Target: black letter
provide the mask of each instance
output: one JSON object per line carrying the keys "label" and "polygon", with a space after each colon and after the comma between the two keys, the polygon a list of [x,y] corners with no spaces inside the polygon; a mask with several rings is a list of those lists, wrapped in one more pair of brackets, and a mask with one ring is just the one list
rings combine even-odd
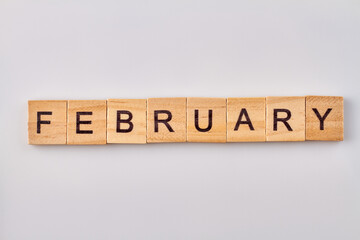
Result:
{"label": "black letter", "polygon": [[212,127],[212,110],[209,110],[208,113],[209,120],[208,121],[208,125],[207,127],[202,129],[202,128],[199,127],[199,110],[196,109],[195,112],[195,127],[198,131],[202,132],[206,132],[210,130]]}
{"label": "black letter", "polygon": [[323,117],[321,117],[321,116],[317,109],[316,108],[312,108],[312,110],[313,110],[320,121],[320,130],[324,130],[324,122],[327,117],[331,111],[332,109],[333,108],[328,108]]}
{"label": "black letter", "polygon": [[[117,123],[116,132],[127,133],[132,131],[133,129],[133,123],[131,121],[133,117],[132,113],[130,111],[122,110],[118,110],[117,113]],[[128,129],[121,129],[120,127],[120,123],[125,123],[129,124],[129,125]],[[121,114],[127,114],[128,116],[128,118],[126,119],[121,119]]]}
{"label": "black letter", "polygon": [[93,134],[93,131],[91,130],[80,130],[80,124],[90,124],[93,122],[91,121],[80,121],[80,115],[92,115],[92,112],[76,112],[76,133],[79,134]]}
{"label": "black letter", "polygon": [[41,124],[49,124],[52,122],[48,121],[42,121],[41,119],[41,115],[52,115],[52,112],[37,112],[37,133],[40,134],[41,132]]}
{"label": "black letter", "polygon": [[[158,123],[163,123],[167,127],[170,132],[174,132],[174,131],[168,123],[172,118],[172,115],[170,111],[166,110],[155,110],[154,113],[154,131],[157,132],[158,132]],[[166,114],[168,115],[167,119],[161,120],[158,119],[158,114]]]}
{"label": "black letter", "polygon": [[[289,124],[287,122],[291,117],[291,112],[287,109],[274,109],[274,121],[273,125],[274,123],[273,130],[276,131],[277,131],[277,122],[279,121],[283,122],[286,127],[288,130],[289,131],[293,131]],[[285,118],[278,118],[278,112],[283,112],[287,113],[287,117]]]}
{"label": "black letter", "polygon": [[[239,116],[238,120],[234,129],[234,131],[237,131],[241,123],[242,124],[248,124],[250,129],[250,130],[254,130],[254,128],[251,121],[249,117],[246,109],[244,108],[242,108]],[[245,116],[246,121],[243,121],[241,120],[243,115]]]}

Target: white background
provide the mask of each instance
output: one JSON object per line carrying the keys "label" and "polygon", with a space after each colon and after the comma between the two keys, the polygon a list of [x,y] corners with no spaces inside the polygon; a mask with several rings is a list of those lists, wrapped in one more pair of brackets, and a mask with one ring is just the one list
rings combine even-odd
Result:
{"label": "white background", "polygon": [[[0,240],[35,239],[155,239],[277,239],[337,239],[360,240],[360,175],[359,141],[360,19],[360,1],[320,1],[178,1],[35,1],[1,0],[0,5],[0,82],[1,131],[0,142]],[[308,94],[345,96],[345,140],[341,142],[261,143],[213,144],[171,144],[80,146],[27,146],[27,99],[93,99],[197,96],[206,97],[298,96]]]}

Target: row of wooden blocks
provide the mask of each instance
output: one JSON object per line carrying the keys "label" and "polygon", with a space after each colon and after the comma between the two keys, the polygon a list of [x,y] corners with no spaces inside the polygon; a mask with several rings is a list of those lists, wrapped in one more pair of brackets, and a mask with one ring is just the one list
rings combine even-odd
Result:
{"label": "row of wooden blocks", "polygon": [[29,144],[81,144],[132,143],[181,142],[253,142],[276,141],[297,141],[314,140],[337,141],[343,140],[343,98],[330,96],[306,96],[304,97],[269,97],[247,98],[166,98],[131,99],[87,100],[35,100],[28,101],[28,138]]}

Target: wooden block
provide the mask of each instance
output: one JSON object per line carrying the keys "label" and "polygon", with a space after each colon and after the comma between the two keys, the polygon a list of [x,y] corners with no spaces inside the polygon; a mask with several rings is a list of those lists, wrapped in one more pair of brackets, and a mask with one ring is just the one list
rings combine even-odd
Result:
{"label": "wooden block", "polygon": [[66,144],[66,129],[67,107],[67,101],[63,100],[41,100],[37,101],[30,100],[28,103],[28,144]]}
{"label": "wooden block", "polygon": [[68,100],[68,114],[67,137],[67,144],[91,145],[96,144],[106,144],[106,100]]}
{"label": "wooden block", "polygon": [[266,118],[266,141],[305,141],[305,97],[266,97],[266,107],[267,111]]}
{"label": "wooden block", "polygon": [[325,96],[306,96],[306,140],[314,140],[337,141],[343,141],[343,97]]}
{"label": "wooden block", "polygon": [[147,104],[146,99],[109,99],[107,102],[107,109],[108,107],[107,116],[107,143],[129,143],[146,144],[146,110]]}
{"label": "wooden block", "polygon": [[147,142],[151,143],[162,142],[186,142],[186,98],[149,98],[147,104]]}
{"label": "wooden block", "polygon": [[227,98],[227,142],[265,142],[265,97],[259,97],[257,98]]}
{"label": "wooden block", "polygon": [[187,142],[226,142],[226,98],[187,98]]}

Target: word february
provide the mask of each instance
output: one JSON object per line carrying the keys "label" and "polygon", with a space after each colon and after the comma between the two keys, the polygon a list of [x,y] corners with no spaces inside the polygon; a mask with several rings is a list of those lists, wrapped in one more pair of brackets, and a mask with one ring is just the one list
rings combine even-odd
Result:
{"label": "word february", "polygon": [[146,143],[169,142],[246,142],[319,140],[328,141],[343,141],[343,98],[330,96],[307,96],[305,97],[272,97],[250,98],[164,98],[130,99],[88,100],[41,100],[28,102],[28,138],[29,144],[77,144],[81,145],[115,143]]}

